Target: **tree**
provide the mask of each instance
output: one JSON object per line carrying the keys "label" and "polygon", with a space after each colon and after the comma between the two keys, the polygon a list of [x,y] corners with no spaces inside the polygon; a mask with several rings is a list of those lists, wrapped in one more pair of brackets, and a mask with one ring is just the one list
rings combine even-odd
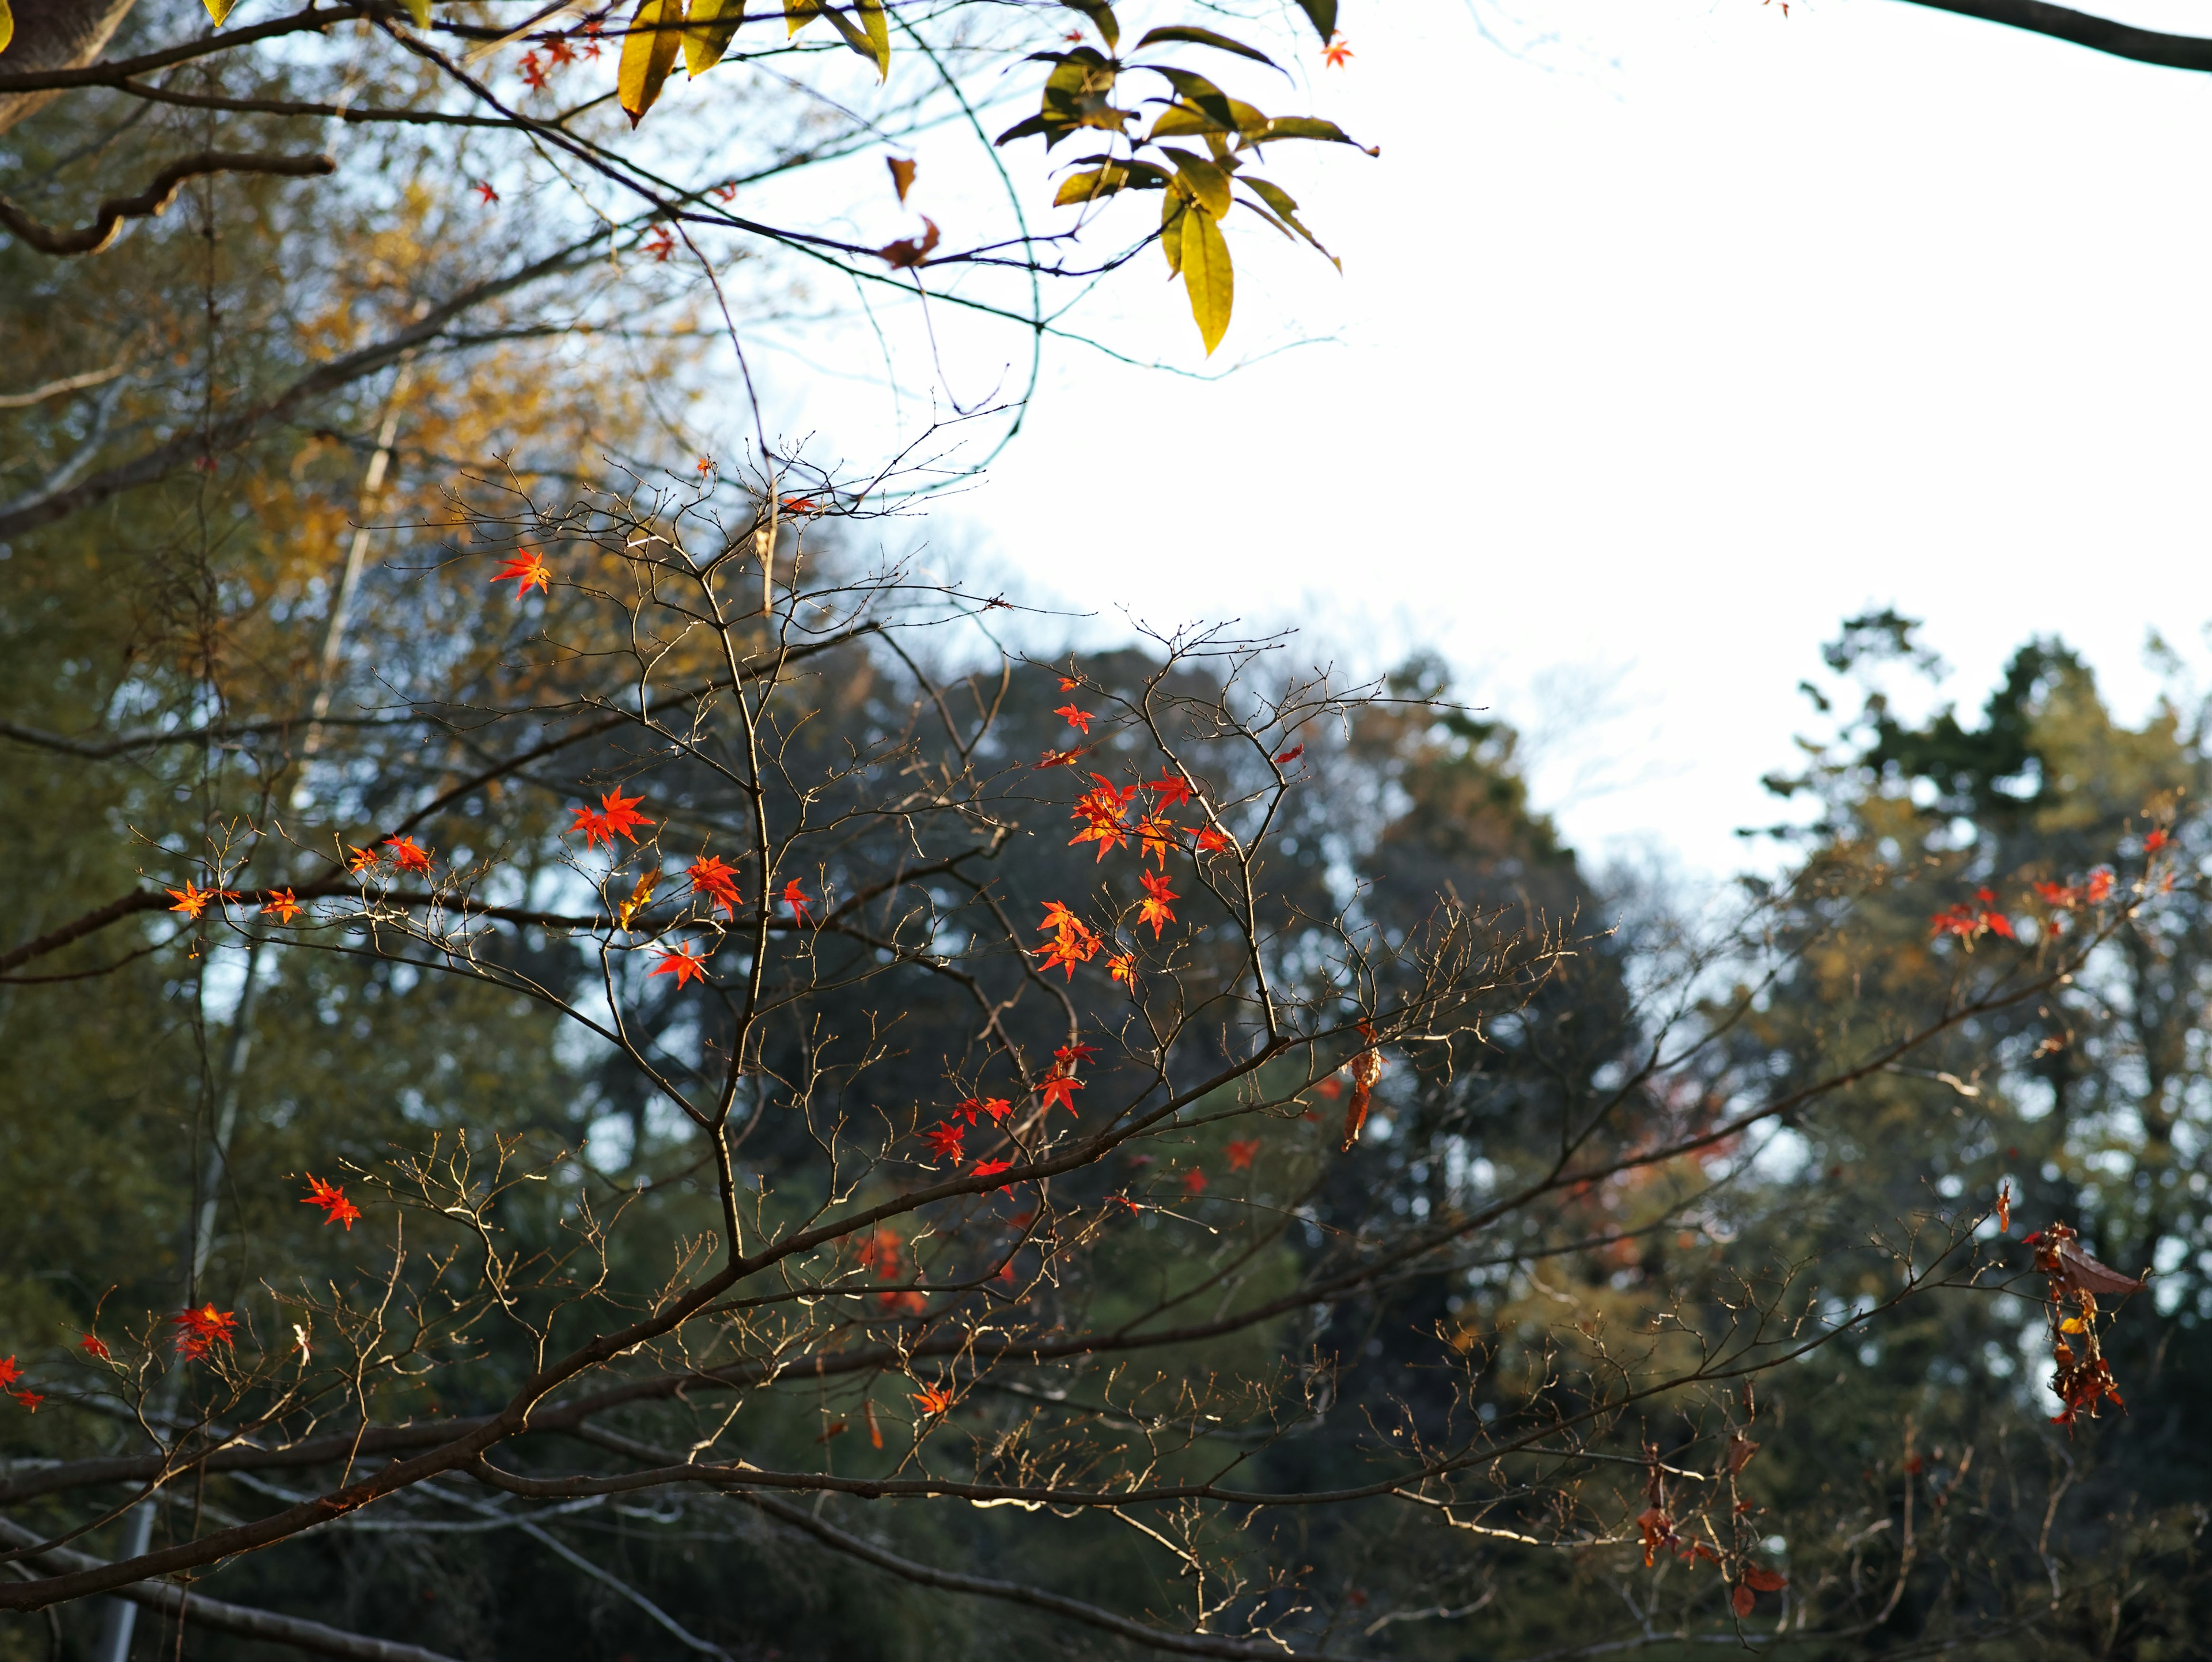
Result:
{"label": "tree", "polygon": [[[383,587],[382,708],[346,728],[246,711],[121,744],[145,783],[137,830],[110,839],[149,876],[9,952],[12,1019],[59,1035],[140,965],[190,988],[175,1038],[132,1064],[153,1096],[191,1097],[201,1139],[148,1136],[142,1183],[198,1187],[219,1221],[170,1263],[108,1262],[86,1235],[21,1242],[57,1339],[16,1348],[44,1462],[6,1479],[16,1610],[125,1591],[199,1628],[370,1655],[361,1630],[446,1655],[596,1627],[603,1645],[905,1649],[1023,1647],[1066,1624],[1175,1654],[1262,1655],[1499,1600],[1527,1635],[1576,1618],[1531,1598],[1565,1564],[1672,1562],[1673,1622],[1720,1632],[1786,1578],[1735,1502],[1761,1378],[1972,1269],[1965,1219],[1933,1255],[1856,1254],[1892,1277],[1877,1306],[1805,1326],[1790,1266],[1656,1250],[1686,1228],[1712,1242],[1747,1141],[1956,1027],[1959,1009],[1777,1084],[1683,998],[1708,965],[1629,991],[1568,860],[1519,807],[1499,734],[1441,707],[1432,670],[1366,691],[1285,670],[1285,644],[1187,634],[1091,666],[974,656],[1004,603],[854,565],[819,506],[706,478],[694,486],[537,497],[487,479],[455,497],[445,561]],[[781,1563],[799,1546],[853,1577],[1006,1607],[988,1631],[938,1603],[731,1604],[726,1565]],[[438,1543],[483,1536],[482,1556],[431,1605],[368,1596]],[[1966,1013],[2014,1008],[2079,963],[2088,938],[1978,988]],[[58,780],[88,779],[82,740],[29,734]],[[135,1517],[155,1519],[143,1552],[90,1553]]]}

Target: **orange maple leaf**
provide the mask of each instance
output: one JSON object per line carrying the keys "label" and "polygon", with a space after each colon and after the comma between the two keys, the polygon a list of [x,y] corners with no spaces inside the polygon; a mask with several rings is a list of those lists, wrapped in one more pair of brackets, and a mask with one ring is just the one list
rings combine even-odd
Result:
{"label": "orange maple leaf", "polygon": [[169,888],[165,891],[173,898],[175,903],[168,909],[197,921],[210,900],[233,899],[239,898],[235,892],[199,889],[192,880],[188,879],[184,889]]}
{"label": "orange maple leaf", "polygon": [[935,1385],[925,1385],[921,1391],[914,1393],[913,1399],[918,1403],[926,1415],[939,1415],[949,1411],[955,1404],[956,1397],[949,1389]]}
{"label": "orange maple leaf", "polygon": [[1140,873],[1140,880],[1148,897],[1140,904],[1139,924],[1149,922],[1155,928],[1156,941],[1159,938],[1165,924],[1176,921],[1170,904],[1179,898],[1172,890],[1170,879],[1164,874]]}
{"label": "orange maple leaf", "polygon": [[1345,67],[1355,54],[1340,33],[1324,46],[1322,55],[1326,67],[1339,69]]}
{"label": "orange maple leaf", "polygon": [[1096,718],[1093,715],[1084,711],[1071,703],[1056,709],[1052,713],[1060,715],[1085,735],[1089,736],[1091,722]]}
{"label": "orange maple leaf", "polygon": [[517,600],[533,585],[542,593],[550,594],[550,569],[538,552],[525,549],[508,558],[505,565],[489,580],[491,583],[512,580],[517,583],[516,596]]}
{"label": "orange maple leaf", "polygon": [[1189,801],[1193,793],[1188,782],[1180,776],[1164,773],[1159,780],[1145,782],[1143,788],[1162,798],[1158,806],[1160,810],[1170,810]]}
{"label": "orange maple leaf", "polygon": [[362,1216],[358,1208],[345,1197],[342,1189],[316,1178],[311,1172],[306,1175],[311,1190],[301,1202],[324,1209],[325,1225],[342,1222],[349,1233],[352,1222]]}
{"label": "orange maple leaf", "polygon": [[1112,981],[1125,983],[1133,995],[1136,989],[1133,953],[1109,955],[1107,960],[1107,968]]}
{"label": "orange maple leaf", "polygon": [[273,915],[280,924],[287,924],[303,910],[297,902],[292,889],[288,887],[284,890],[270,892],[266,901],[260,909],[262,915]]}
{"label": "orange maple leaf", "polygon": [[1195,842],[1195,851],[1200,854],[1213,852],[1232,846],[1231,840],[1224,833],[1211,825],[1198,829]]}
{"label": "orange maple leaf", "polygon": [[1055,767],[1073,765],[1085,753],[1082,748],[1064,751],[1048,748],[1043,752],[1040,760],[1031,765],[1034,770],[1041,770]]}
{"label": "orange maple leaf", "polygon": [[1230,1167],[1233,1171],[1245,1171],[1250,1168],[1254,1156],[1261,1146],[1258,1138],[1243,1140],[1231,1139],[1224,1147]]}
{"label": "orange maple leaf", "polygon": [[948,1121],[921,1133],[923,1139],[928,1145],[932,1156],[957,1161],[964,1158],[962,1142],[965,1128],[952,1124]]}
{"label": "orange maple leaf", "polygon": [[1003,1160],[978,1160],[972,1169],[972,1175],[978,1177],[994,1176],[1011,1169],[1012,1162]]}
{"label": "orange maple leaf", "polygon": [[433,869],[430,852],[418,846],[411,837],[403,836],[385,839],[383,846],[392,850],[391,858],[399,871],[427,874]]}
{"label": "orange maple leaf", "polygon": [[1140,857],[1155,857],[1164,872],[1166,853],[1176,845],[1179,832],[1177,827],[1156,813],[1139,819],[1135,828],[1141,843]]}
{"label": "orange maple leaf", "polygon": [[781,898],[791,909],[794,923],[808,922],[808,902],[797,880],[792,880],[785,886]]}

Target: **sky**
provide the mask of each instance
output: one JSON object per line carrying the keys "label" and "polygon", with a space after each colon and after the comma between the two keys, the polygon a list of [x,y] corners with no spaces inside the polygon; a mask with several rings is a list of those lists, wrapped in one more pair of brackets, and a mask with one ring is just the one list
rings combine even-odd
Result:
{"label": "sky", "polygon": [[[1182,299],[1149,251],[1081,314],[1107,340],[1140,343],[1174,368],[1126,368],[1079,345],[1056,346],[1024,432],[976,489],[933,515],[932,543],[1082,614],[1102,641],[1136,619],[1300,626],[1310,654],[1367,670],[1425,647],[1454,665],[1461,697],[1511,719],[1527,733],[1534,798],[1590,855],[1662,859],[1692,877],[1774,864],[1776,851],[1735,835],[1778,813],[1758,783],[1815,724],[1797,688],[1844,616],[1887,605],[1916,617],[1953,672],[1938,697],[1978,707],[2012,650],[2032,634],[2058,634],[2089,658],[2121,711],[2141,715],[2158,690],[2142,649],[2153,629],[2201,669],[2212,594],[2203,507],[2212,363],[2212,79],[2153,69],[1896,1],[1578,0],[1577,4],[1346,1],[1351,66],[1306,71],[1315,107],[1383,152],[1377,160],[1320,145],[1276,171],[1345,269],[1246,233],[1231,338],[1207,366]],[[2201,25],[2179,0],[2120,14],[2154,27]],[[1116,488],[1072,493],[1110,454]]]}

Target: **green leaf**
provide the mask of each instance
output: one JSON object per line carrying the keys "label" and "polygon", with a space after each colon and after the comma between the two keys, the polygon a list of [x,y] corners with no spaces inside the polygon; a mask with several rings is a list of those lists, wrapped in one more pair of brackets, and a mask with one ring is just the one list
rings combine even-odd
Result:
{"label": "green leaf", "polygon": [[1257,144],[1280,139],[1301,139],[1347,143],[1371,155],[1379,154],[1379,149],[1360,145],[1332,122],[1319,119],[1291,117],[1269,119],[1259,131],[1245,132],[1247,142]]}
{"label": "green leaf", "polygon": [[1237,131],[1235,113],[1227,97],[1212,81],[1191,72],[1158,65],[1135,66],[1167,79],[1182,99],[1192,104],[1225,131]]}
{"label": "green leaf", "polygon": [[1267,127],[1270,119],[1255,107],[1232,97],[1227,100],[1235,125],[1225,130],[1194,106],[1179,102],[1170,103],[1156,121],[1146,142],[1150,143],[1164,137],[1200,136],[1227,131],[1248,137]]}
{"label": "green leaf", "polygon": [[1336,0],[1298,0],[1299,5],[1316,29],[1323,43],[1327,44],[1335,35],[1337,26],[1337,11]]}
{"label": "green leaf", "polygon": [[1233,301],[1233,271],[1228,248],[1214,216],[1194,207],[1183,215],[1182,223],[1181,271],[1208,356],[1218,347],[1229,326]]}
{"label": "green leaf", "polygon": [[659,95],[677,52],[682,31],[677,27],[684,21],[684,0],[641,0],[623,41],[618,71],[618,99],[634,129]]}
{"label": "green leaf", "polygon": [[744,15],[744,0],[694,0],[690,11],[690,24],[682,38],[688,76],[698,76],[720,60]]}
{"label": "green leaf", "polygon": [[1256,204],[1248,202],[1246,205],[1273,221],[1288,234],[1292,230],[1328,259],[1341,271],[1341,262],[1328,250],[1297,217],[1297,203],[1287,192],[1268,181],[1247,175],[1241,180],[1259,196],[1267,207],[1264,210]]}
{"label": "green leaf", "polygon": [[1118,46],[1119,34],[1118,22],[1111,8],[1104,0],[1061,0],[1062,4],[1089,17],[1111,51]]}
{"label": "green leaf", "polygon": [[1265,54],[1231,38],[1202,27],[1182,26],[1155,27],[1137,42],[1134,50],[1140,51],[1157,43],[1182,42],[1208,46],[1237,54],[1271,67],[1279,67]]}
{"label": "green leaf", "polygon": [[1180,274],[1182,268],[1182,221],[1190,210],[1184,197],[1177,192],[1170,190],[1164,201],[1161,244],[1172,276]]}
{"label": "green leaf", "polygon": [[1194,200],[1217,220],[1228,215],[1232,203],[1229,175],[1214,164],[1174,148],[1164,148],[1164,153],[1175,161],[1177,172]]}

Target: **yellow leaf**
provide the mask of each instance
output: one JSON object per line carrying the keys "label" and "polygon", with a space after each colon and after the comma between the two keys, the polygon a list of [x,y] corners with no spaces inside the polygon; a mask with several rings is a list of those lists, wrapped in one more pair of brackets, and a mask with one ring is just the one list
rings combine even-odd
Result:
{"label": "yellow leaf", "polygon": [[216,26],[222,26],[234,4],[234,0],[204,0],[206,9]]}
{"label": "yellow leaf", "polygon": [[1180,275],[1182,269],[1182,218],[1187,210],[1185,199],[1172,188],[1164,192],[1161,244],[1172,276]]}
{"label": "yellow leaf", "polygon": [[887,19],[881,0],[858,0],[857,9],[879,73],[879,80],[887,79],[890,57],[890,45]]}
{"label": "yellow leaf", "polygon": [[794,36],[816,17],[821,15],[822,8],[817,0],[783,0],[788,36]]}
{"label": "yellow leaf", "polygon": [[1181,268],[1206,353],[1210,356],[1223,338],[1229,326],[1233,301],[1233,273],[1229,251],[1216,219],[1201,208],[1193,206],[1182,216]]}
{"label": "yellow leaf", "polygon": [[11,12],[5,0],[0,0],[0,52],[4,52],[12,39],[14,27]]}
{"label": "yellow leaf", "polygon": [[2060,1332],[2077,1335],[2084,1330],[2084,1324],[2079,1318],[2068,1318],[2060,1323]]}
{"label": "yellow leaf", "polygon": [[432,21],[431,0],[403,0],[412,21],[417,28],[426,30],[430,27]]}
{"label": "yellow leaf", "polygon": [[684,0],[641,0],[624,40],[618,72],[618,94],[621,105],[635,127],[657,99],[675,58],[681,32],[677,27],[684,21]]}
{"label": "yellow leaf", "polygon": [[691,26],[684,33],[683,42],[688,76],[697,76],[720,60],[744,15],[744,0],[695,0],[689,15]]}

